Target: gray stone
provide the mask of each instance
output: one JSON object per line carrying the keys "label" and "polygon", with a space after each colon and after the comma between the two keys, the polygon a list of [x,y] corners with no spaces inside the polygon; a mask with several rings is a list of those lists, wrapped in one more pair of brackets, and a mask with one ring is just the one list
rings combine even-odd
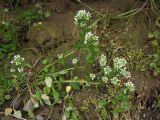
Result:
{"label": "gray stone", "polygon": [[26,104],[24,105],[23,110],[23,111],[28,112],[34,110],[34,105],[31,100],[28,100]]}

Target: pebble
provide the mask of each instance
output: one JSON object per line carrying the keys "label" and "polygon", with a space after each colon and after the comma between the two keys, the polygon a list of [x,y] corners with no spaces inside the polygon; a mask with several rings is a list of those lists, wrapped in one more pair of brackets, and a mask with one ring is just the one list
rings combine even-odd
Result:
{"label": "pebble", "polygon": [[34,105],[31,100],[28,100],[26,104],[24,105],[23,110],[23,111],[28,112],[33,110],[34,109]]}

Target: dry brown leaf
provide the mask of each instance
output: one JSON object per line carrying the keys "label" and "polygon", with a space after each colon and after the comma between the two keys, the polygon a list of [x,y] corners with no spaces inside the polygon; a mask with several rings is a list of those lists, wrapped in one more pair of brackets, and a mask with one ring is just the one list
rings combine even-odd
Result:
{"label": "dry brown leaf", "polygon": [[12,110],[13,112],[12,108],[6,108],[5,111],[5,116],[9,116],[7,115],[11,114]]}

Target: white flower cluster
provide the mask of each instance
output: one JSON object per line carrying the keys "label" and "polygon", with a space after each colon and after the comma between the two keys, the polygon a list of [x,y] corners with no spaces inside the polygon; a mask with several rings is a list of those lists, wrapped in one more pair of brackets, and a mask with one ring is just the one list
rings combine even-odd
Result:
{"label": "white flower cluster", "polygon": [[24,58],[19,55],[15,55],[12,61],[11,60],[11,64],[20,65],[24,62]]}
{"label": "white flower cluster", "polygon": [[96,76],[96,75],[91,73],[90,76],[91,80],[94,80]]}
{"label": "white flower cluster", "polygon": [[86,27],[90,18],[91,18],[91,14],[88,12],[85,11],[87,10],[80,10],[77,14],[74,19],[76,21],[74,23],[78,26],[82,27]]}
{"label": "white flower cluster", "polygon": [[16,69],[12,68],[11,67],[10,72],[15,72],[15,70]]}
{"label": "white flower cluster", "polygon": [[103,69],[105,75],[103,76],[101,77],[103,78],[101,78],[103,82],[107,83],[109,79],[108,79],[107,75],[113,70],[108,66],[106,66],[107,62],[107,59],[105,55],[103,54],[101,54],[99,58],[99,63],[100,65]]}
{"label": "white flower cluster", "polygon": [[106,66],[107,60],[106,56],[104,54],[100,54],[102,55],[99,57],[99,63],[101,67],[102,67]]}
{"label": "white flower cluster", "polygon": [[117,57],[113,59],[114,68],[118,70],[120,70],[120,75],[121,75],[125,78],[130,78],[131,76],[130,72],[128,72],[126,67],[127,61],[123,58],[122,58]]}
{"label": "white flower cluster", "polygon": [[72,61],[72,65],[73,63],[74,65],[78,63],[78,59],[76,58],[75,57]]}
{"label": "white flower cluster", "polygon": [[99,37],[90,32],[89,32],[87,33],[86,33],[84,41],[84,44],[92,43],[95,47],[96,46],[99,44],[98,38]]}
{"label": "white flower cluster", "polygon": [[[23,72],[24,70],[23,66],[24,60],[24,58],[19,55],[15,55],[13,58],[13,61],[12,59],[11,64],[13,64],[17,66],[18,67],[17,70],[19,72]],[[15,72],[16,71],[13,67],[12,69],[11,67],[10,72]]]}
{"label": "white flower cluster", "polygon": [[[113,69],[105,64],[107,64],[107,59],[105,55],[103,54],[101,54],[99,58],[99,63],[103,70],[104,74],[101,79],[102,79],[103,83],[104,81],[106,84],[109,79],[108,77],[109,77],[111,72],[115,70],[118,71],[120,71],[114,76],[112,77],[114,78],[110,78],[110,81],[113,85],[115,85],[119,83],[120,82],[120,78],[118,77],[122,77],[127,79],[132,77],[131,76],[131,75],[129,71],[128,72],[126,67],[127,61],[123,58],[121,58],[117,57],[113,59]],[[128,89],[133,91],[134,89],[134,84],[132,82],[128,82],[124,84],[128,87],[130,88]]]}
{"label": "white flower cluster", "polygon": [[112,70],[109,66],[105,66],[107,67],[103,68],[105,75],[108,75]]}
{"label": "white flower cluster", "polygon": [[[80,27],[83,28],[90,28],[88,22],[89,24],[89,19],[91,18],[91,14],[88,12],[85,11],[87,10],[80,10],[77,14],[74,19],[75,20],[75,24]],[[84,41],[83,41],[85,45],[89,44],[90,45],[97,46],[99,43],[98,38],[99,40],[99,37],[91,32],[92,31],[87,32],[86,30],[86,33],[84,35]]]}
{"label": "white flower cluster", "polygon": [[57,55],[58,59],[60,59],[64,58],[64,55],[63,54],[59,54]]}
{"label": "white flower cluster", "polygon": [[132,93],[135,89],[135,85],[130,81],[127,81],[129,82],[125,83],[125,85]]}
{"label": "white flower cluster", "polygon": [[120,69],[126,65],[127,63],[127,61],[123,58],[122,58],[117,57],[113,59],[114,67],[116,69]]}
{"label": "white flower cluster", "polygon": [[111,79],[111,83],[114,85],[116,85],[119,81],[120,80],[116,77],[114,77]]}
{"label": "white flower cluster", "polygon": [[108,82],[108,77],[104,76],[102,76],[102,81],[106,83]]}
{"label": "white flower cluster", "polygon": [[120,68],[120,74],[125,78],[131,78],[131,73],[129,71],[128,72],[126,68],[122,68],[121,70]]}

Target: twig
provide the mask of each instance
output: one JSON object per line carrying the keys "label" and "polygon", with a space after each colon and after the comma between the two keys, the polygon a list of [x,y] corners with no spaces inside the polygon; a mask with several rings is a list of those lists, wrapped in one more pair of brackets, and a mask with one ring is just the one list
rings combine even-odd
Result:
{"label": "twig", "polygon": [[[148,1],[149,0],[146,0],[146,1],[141,8],[137,8],[126,12],[124,13],[119,14],[119,15],[112,16],[108,16],[109,19],[114,19],[123,18],[127,18],[133,16],[141,11],[146,5]],[[105,15],[99,12],[88,6],[79,0],[77,0],[78,2],[82,4],[82,5],[86,7],[92,11],[98,14],[103,17],[107,17],[107,15]],[[128,14],[130,15],[127,15]]]}
{"label": "twig", "polygon": [[[136,15],[138,13],[147,5],[148,1],[149,0],[146,0],[146,1],[142,6],[141,8],[132,10],[131,11],[131,12],[135,10],[138,10],[133,13],[127,16],[124,17],[130,17]],[[127,15],[130,11],[125,13],[123,13],[117,16],[119,17],[123,16],[127,13]]]}
{"label": "twig", "polygon": [[31,68],[29,69],[27,79],[27,84],[26,84],[31,96],[33,96],[29,83],[30,75],[31,71],[36,65],[41,58],[42,57],[38,58]]}
{"label": "twig", "polygon": [[92,11],[104,17],[105,17],[107,16],[97,11],[85,4],[79,0],[76,1],[78,2]]}
{"label": "twig", "polygon": [[22,92],[13,100],[10,106],[14,105],[13,106],[13,110],[15,110],[14,106],[16,101],[18,100],[18,99],[23,93],[27,88],[28,87],[24,88]]}

